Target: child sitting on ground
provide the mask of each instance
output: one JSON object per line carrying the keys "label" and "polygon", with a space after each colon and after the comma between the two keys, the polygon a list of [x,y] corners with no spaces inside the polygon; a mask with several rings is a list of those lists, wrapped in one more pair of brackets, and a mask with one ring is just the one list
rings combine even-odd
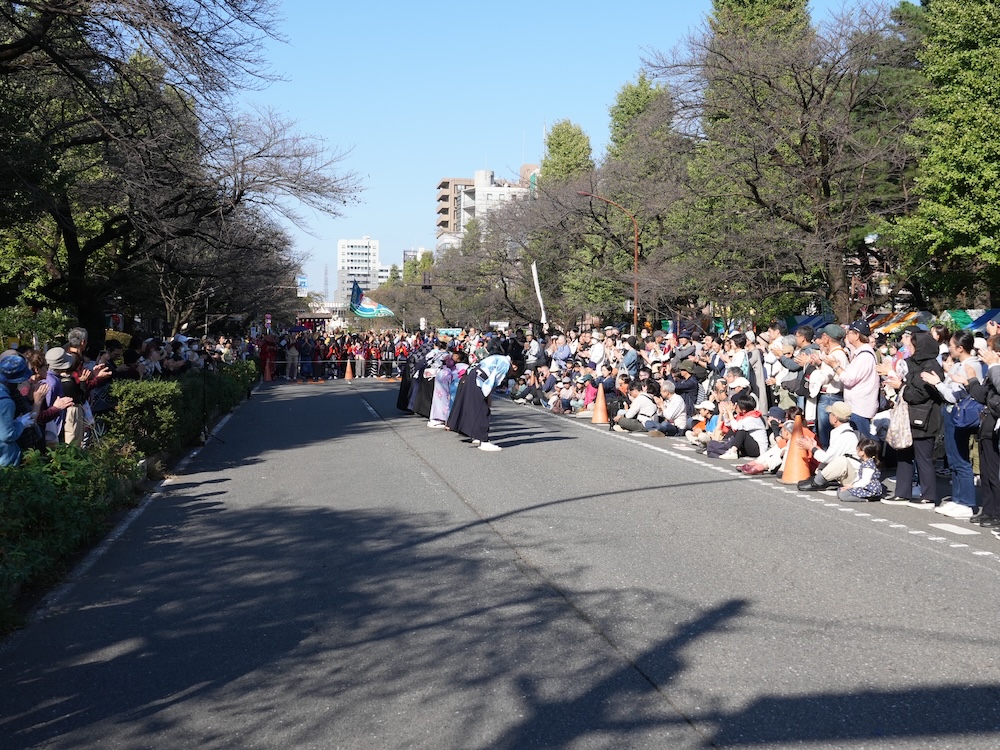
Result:
{"label": "child sitting on ground", "polygon": [[863,438],[858,441],[857,454],[860,461],[857,478],[853,484],[843,485],[838,491],[838,500],[850,502],[862,502],[877,501],[885,494],[886,488],[881,482],[881,474],[877,464],[878,442],[871,439]]}

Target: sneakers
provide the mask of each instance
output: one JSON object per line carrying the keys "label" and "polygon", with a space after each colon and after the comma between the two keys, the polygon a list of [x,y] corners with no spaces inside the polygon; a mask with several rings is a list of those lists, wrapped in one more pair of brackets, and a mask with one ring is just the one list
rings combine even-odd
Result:
{"label": "sneakers", "polygon": [[911,498],[905,498],[894,495],[881,498],[880,501],[881,503],[889,505],[907,505],[911,502]]}
{"label": "sneakers", "polygon": [[969,519],[974,515],[974,511],[972,507],[954,502],[947,503],[946,509],[942,511],[940,507],[935,509],[938,512],[947,517],[957,519]]}
{"label": "sneakers", "polygon": [[478,446],[481,451],[495,452],[503,450],[502,447],[490,442],[483,442]]}
{"label": "sneakers", "polygon": [[731,448],[719,456],[720,459],[725,460],[737,460],[739,457],[737,449]]}
{"label": "sneakers", "polygon": [[429,428],[436,429],[442,429],[446,427],[445,423],[437,420],[430,420],[427,425]]}
{"label": "sneakers", "polygon": [[471,445],[474,447],[478,447],[481,445],[481,441],[477,439],[475,439],[471,441]]}
{"label": "sneakers", "polygon": [[935,502],[931,500],[922,498],[915,498],[908,501],[907,506],[927,510],[935,508]]}
{"label": "sneakers", "polygon": [[651,437],[665,437],[665,434],[659,430],[654,429],[647,431],[647,435]]}
{"label": "sneakers", "polygon": [[618,424],[614,424],[612,428],[614,432],[619,432],[623,433],[628,431],[627,430],[619,425]]}

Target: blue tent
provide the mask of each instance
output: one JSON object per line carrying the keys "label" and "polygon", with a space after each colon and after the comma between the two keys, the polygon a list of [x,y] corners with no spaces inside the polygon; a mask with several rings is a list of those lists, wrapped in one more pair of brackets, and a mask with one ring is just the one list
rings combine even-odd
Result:
{"label": "blue tent", "polygon": [[994,308],[987,311],[973,321],[969,327],[975,331],[984,331],[987,323],[992,320],[998,320],[1000,323],[1000,308]]}

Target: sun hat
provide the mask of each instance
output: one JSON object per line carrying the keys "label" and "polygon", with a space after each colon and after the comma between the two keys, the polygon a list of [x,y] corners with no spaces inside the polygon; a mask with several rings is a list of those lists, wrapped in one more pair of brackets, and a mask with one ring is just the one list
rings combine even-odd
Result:
{"label": "sun hat", "polygon": [[12,384],[19,384],[31,378],[32,372],[26,360],[21,355],[9,355],[0,360],[0,382],[4,382]]}
{"label": "sun hat", "polygon": [[72,369],[73,359],[62,347],[53,347],[46,352],[45,357],[46,362],[49,368],[56,371],[64,371]]}

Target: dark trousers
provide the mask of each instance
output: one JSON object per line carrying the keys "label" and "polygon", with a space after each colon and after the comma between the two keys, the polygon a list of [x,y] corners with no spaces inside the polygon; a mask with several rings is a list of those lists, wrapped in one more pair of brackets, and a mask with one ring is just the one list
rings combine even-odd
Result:
{"label": "dark trousers", "polygon": [[986,515],[1000,517],[1000,451],[996,434],[994,434],[988,438],[982,438],[978,441],[980,461],[980,486],[982,497],[982,512]]}
{"label": "dark trousers", "polygon": [[748,431],[742,430],[738,430],[734,432],[733,446],[737,448],[739,456],[744,457],[756,458],[760,456],[760,449],[758,443],[753,439]]}
{"label": "dark trousers", "polygon": [[896,496],[912,499],[912,487],[914,463],[917,468],[922,489],[922,498],[937,502],[937,482],[933,458],[934,454],[935,437],[914,438],[912,446],[897,451]]}

